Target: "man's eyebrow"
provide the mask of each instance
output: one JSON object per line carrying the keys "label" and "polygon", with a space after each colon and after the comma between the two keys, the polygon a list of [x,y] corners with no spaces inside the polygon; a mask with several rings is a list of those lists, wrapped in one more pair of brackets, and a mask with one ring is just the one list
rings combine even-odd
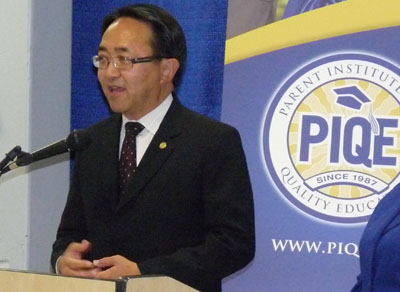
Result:
{"label": "man's eyebrow", "polygon": [[[114,49],[114,51],[119,52],[130,52],[130,50],[126,47],[118,47]],[[99,49],[97,50],[102,51],[108,51],[108,49],[107,48],[103,46],[99,46]]]}
{"label": "man's eyebrow", "polygon": [[130,50],[126,47],[118,47],[114,49],[116,50],[114,51],[121,52],[130,52]]}

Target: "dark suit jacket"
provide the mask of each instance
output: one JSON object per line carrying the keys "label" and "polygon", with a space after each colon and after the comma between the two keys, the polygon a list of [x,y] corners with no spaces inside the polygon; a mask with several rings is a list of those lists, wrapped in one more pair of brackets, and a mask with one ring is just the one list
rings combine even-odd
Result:
{"label": "dark suit jacket", "polygon": [[[118,190],[117,183],[119,142],[121,115],[115,115],[87,129],[92,141],[89,147],[76,156],[75,169],[66,206],[63,213],[56,240],[53,246],[52,266],[70,242],[88,239],[93,245],[89,260],[119,254],[137,262],[142,274],[163,274],[174,278],[202,291],[220,291],[222,278],[245,266],[253,258],[255,249],[253,204],[251,187],[244,154],[238,132],[234,128],[185,109],[175,97],[173,102],[138,167],[125,197],[116,203]],[[160,147],[161,142],[166,142],[167,148]]]}
{"label": "dark suit jacket", "polygon": [[[388,194],[382,200],[378,205],[371,216],[362,236],[360,243],[360,264],[361,272],[357,279],[357,283],[350,292],[400,292],[400,259],[399,261],[400,242],[397,241],[388,243],[399,252],[395,253],[390,253],[386,244],[383,251],[378,245],[382,242],[382,237],[387,235],[388,231],[397,232],[395,228],[399,227],[400,220],[400,183]],[[397,269],[392,268],[397,264]],[[385,252],[391,254],[385,255]]]}

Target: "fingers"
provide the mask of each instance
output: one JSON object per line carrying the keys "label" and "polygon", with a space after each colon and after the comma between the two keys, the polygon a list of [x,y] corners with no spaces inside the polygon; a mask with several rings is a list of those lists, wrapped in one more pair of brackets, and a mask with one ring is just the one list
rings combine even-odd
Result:
{"label": "fingers", "polygon": [[102,269],[102,272],[98,273],[97,278],[102,279],[106,279],[115,280],[122,276],[119,272],[118,272],[121,259],[119,257],[121,256],[113,256],[111,257],[107,257],[97,260],[93,261],[94,265],[97,267]]}
{"label": "fingers", "polygon": [[117,255],[118,256],[105,257],[101,259],[93,261],[94,265],[101,268],[107,268],[118,264],[121,260],[119,257],[123,258],[122,257]]}
{"label": "fingers", "polygon": [[94,265],[91,261],[85,260],[83,258],[86,253],[90,251],[91,246],[90,242],[86,240],[82,240],[80,243],[74,242],[69,245],[62,256],[58,262],[58,271],[63,275],[69,276],[86,277],[95,277],[101,270]]}
{"label": "fingers", "polygon": [[96,267],[91,261],[79,259],[71,258],[73,257],[62,256],[59,263],[60,264],[60,268],[63,266],[67,266],[68,268],[76,270],[83,269],[92,269]]}
{"label": "fingers", "polygon": [[102,258],[93,262],[95,266],[102,269],[103,271],[97,274],[96,277],[102,279],[110,279],[114,280],[124,276],[128,276],[141,275],[140,271],[136,263],[118,255],[115,256]]}
{"label": "fingers", "polygon": [[120,276],[117,270],[118,269],[114,267],[110,267],[112,268],[109,268],[100,272],[96,275],[96,278],[101,279],[113,280],[117,280],[119,278],[123,276]]}
{"label": "fingers", "polygon": [[62,274],[65,276],[81,277],[86,278],[98,278],[98,275],[101,271],[101,269],[100,269],[94,268],[96,269],[86,270],[67,270]]}
{"label": "fingers", "polygon": [[86,240],[82,240],[82,243],[74,242],[70,244],[69,245],[64,253],[65,256],[74,257],[72,258],[82,259],[85,254],[89,252],[91,248],[91,244],[90,242]]}
{"label": "fingers", "polygon": [[95,278],[106,279],[117,279],[123,276],[128,276],[141,275],[140,271],[136,263],[118,255],[102,258],[93,262],[84,259],[84,255],[91,250],[91,244],[88,240],[83,240],[79,243],[75,242],[69,245],[60,259],[58,263],[58,270],[62,275],[71,276]]}
{"label": "fingers", "polygon": [[87,277],[91,277],[91,278],[95,277],[97,273],[98,273],[102,270],[98,268],[93,264],[93,263],[87,260],[77,259],[70,257],[66,256],[62,256],[59,262],[59,270],[62,275],[70,276]]}

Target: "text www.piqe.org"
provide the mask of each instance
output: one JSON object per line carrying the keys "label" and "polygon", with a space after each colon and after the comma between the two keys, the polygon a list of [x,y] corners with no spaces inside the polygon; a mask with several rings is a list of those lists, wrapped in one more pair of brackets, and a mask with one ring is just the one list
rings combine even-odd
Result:
{"label": "text www.piqe.org", "polygon": [[303,253],[326,254],[345,255],[354,256],[359,258],[359,246],[355,243],[333,242],[314,241],[304,240],[278,239],[272,239],[273,248],[275,252],[294,252]]}

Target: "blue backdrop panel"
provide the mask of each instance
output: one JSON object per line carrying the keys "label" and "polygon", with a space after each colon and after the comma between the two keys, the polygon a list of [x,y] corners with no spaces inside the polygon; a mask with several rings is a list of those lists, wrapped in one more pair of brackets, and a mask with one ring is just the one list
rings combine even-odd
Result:
{"label": "blue backdrop panel", "polygon": [[97,54],[98,46],[101,40],[101,27],[102,19],[109,13],[119,7],[131,4],[144,2],[158,5],[166,9],[178,19],[182,26],[187,38],[188,58],[184,77],[180,86],[177,91],[179,97],[183,104],[196,111],[217,119],[220,117],[226,30],[227,1],[214,1],[210,0],[196,1],[189,0],[129,1],[124,0],[112,1],[99,1],[73,0],[73,31],[72,54],[72,96],[71,129],[83,128],[108,116],[110,112],[97,80],[96,71],[92,64],[92,56]]}
{"label": "blue backdrop panel", "polygon": [[[398,148],[400,137],[400,53],[396,46],[400,41],[400,26],[341,36],[309,43],[267,53],[226,65],[222,113],[221,119],[237,127],[241,134],[247,156],[255,198],[257,251],[255,259],[240,277],[226,283],[226,291],[266,291],[327,292],[350,291],[359,272],[358,243],[366,221],[380,199],[400,181],[399,173],[400,155]],[[373,132],[372,120],[378,121],[380,131]],[[380,143],[381,139],[386,141],[384,147]],[[358,152],[352,151],[357,146]]]}

